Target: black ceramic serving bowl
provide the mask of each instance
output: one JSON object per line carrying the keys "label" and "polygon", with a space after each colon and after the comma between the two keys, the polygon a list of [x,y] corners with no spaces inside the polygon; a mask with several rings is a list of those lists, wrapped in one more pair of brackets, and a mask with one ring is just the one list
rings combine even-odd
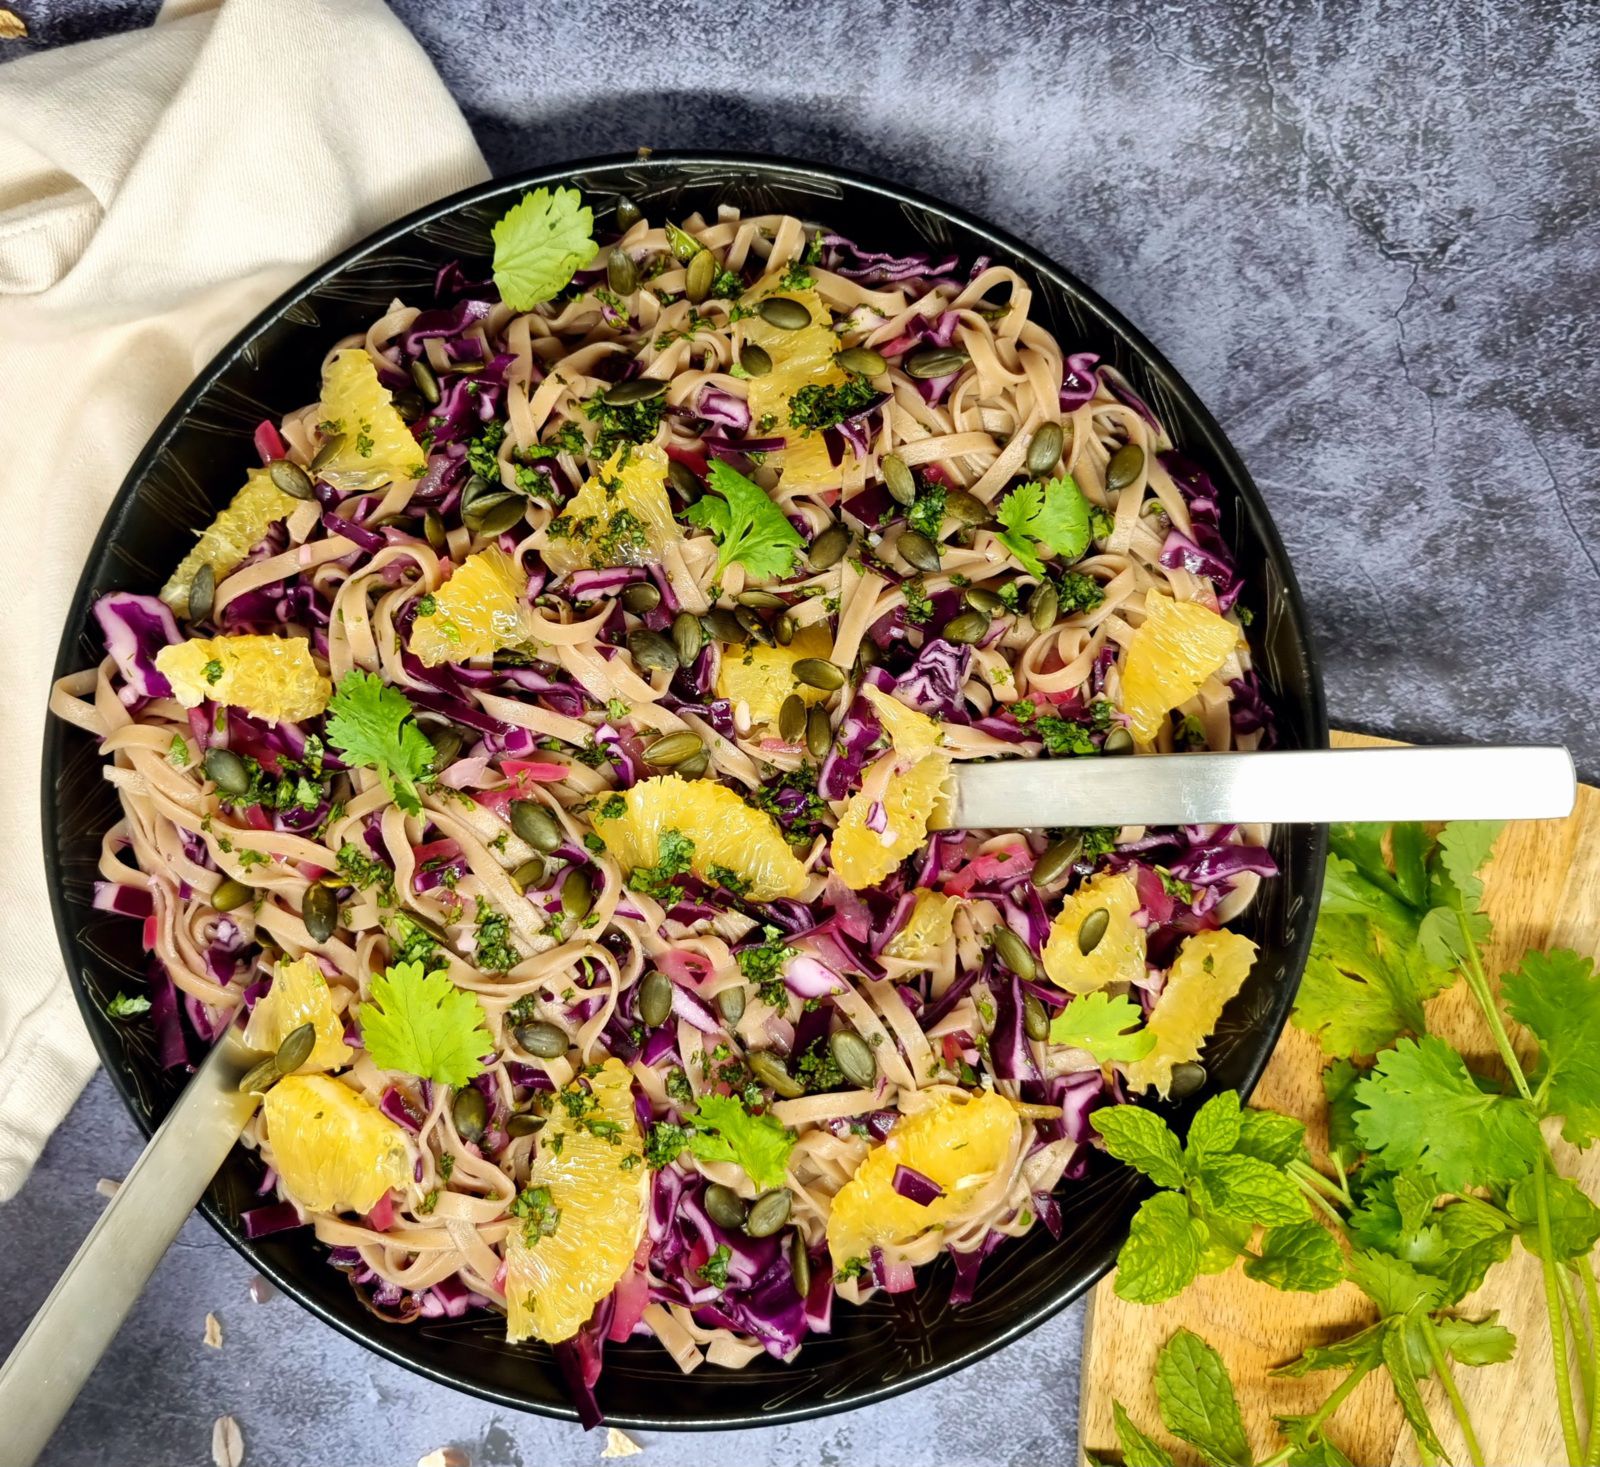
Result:
{"label": "black ceramic serving bowl", "polygon": [[[89,612],[95,597],[113,590],[153,591],[255,463],[251,430],[310,399],[329,343],[380,316],[394,297],[425,306],[441,264],[462,257],[470,275],[487,273],[491,226],[528,188],[571,184],[581,189],[605,232],[620,194],[633,197],[652,218],[712,215],[721,202],[751,213],[784,212],[843,231],[871,250],[956,250],[966,261],[982,254],[1016,269],[1034,285],[1032,315],[1072,351],[1092,350],[1119,369],[1160,417],[1178,446],[1209,469],[1219,485],[1224,532],[1247,575],[1252,647],[1285,747],[1324,747],[1328,736],[1317,662],[1292,570],[1259,493],[1209,413],[1157,351],[1115,311],[1069,273],[1003,232],[900,187],[830,168],[734,156],[659,156],[572,165],[484,185],[431,205],[375,234],[311,274],[256,318],[210,364],[167,416],[129,473],[95,543],[62,638],[56,676],[95,664],[104,653]],[[1064,1234],[1058,1241],[1040,1226],[987,1261],[974,1303],[953,1309],[946,1301],[953,1275],[944,1261],[921,1272],[915,1291],[834,1310],[834,1333],[810,1339],[791,1365],[764,1357],[738,1373],[707,1366],[685,1378],[664,1350],[646,1339],[608,1348],[598,1398],[610,1421],[639,1428],[734,1428],[805,1419],[878,1401],[952,1372],[1015,1340],[1079,1297],[1109,1268],[1145,1188],[1133,1172],[1100,1163],[1063,1191]],[[146,1134],[159,1123],[186,1076],[160,1069],[148,1027],[107,1019],[103,1005],[117,990],[140,991],[146,966],[136,923],[90,906],[102,835],[118,814],[92,738],[51,719],[44,744],[44,848],[57,928],[84,1017],[115,1087]],[[500,1404],[575,1420],[548,1348],[506,1344],[498,1315],[395,1326],[370,1314],[306,1229],[247,1242],[238,1218],[255,1200],[260,1164],[236,1149],[200,1205],[211,1222],[259,1271],[323,1320],[404,1367]],[[1272,844],[1283,875],[1267,884],[1240,927],[1261,946],[1260,960],[1207,1047],[1208,1090],[1170,1108],[1180,1122],[1213,1090],[1253,1087],[1285,1021],[1305,960],[1320,888],[1326,836],[1319,827],[1280,827]]]}

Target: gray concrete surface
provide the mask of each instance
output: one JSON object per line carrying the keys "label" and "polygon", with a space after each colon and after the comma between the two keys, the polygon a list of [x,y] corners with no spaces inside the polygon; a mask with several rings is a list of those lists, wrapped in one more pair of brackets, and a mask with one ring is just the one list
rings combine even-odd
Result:
{"label": "gray concrete surface", "polygon": [[[1157,341],[1217,414],[1262,486],[1293,557],[1324,652],[1330,709],[1338,724],[1419,739],[1565,739],[1588,778],[1600,777],[1600,726],[1590,711],[1600,671],[1600,502],[1593,485],[1600,356],[1588,327],[1599,286],[1600,12],[1581,3],[1185,4],[760,4],[753,0],[658,0],[658,4],[392,0],[439,65],[497,170],[648,146],[774,151],[895,177],[998,221],[1079,272]],[[256,1466],[409,1467],[424,1451],[454,1442],[480,1467],[594,1462],[602,1443],[575,1430],[495,1411],[412,1378],[315,1325],[284,1301],[251,1305],[246,1267],[202,1224],[193,1222],[52,1449],[52,1465],[205,1463],[213,1415],[234,1412]],[[1063,1461],[1074,1435],[1080,1322],[1075,1312],[963,1376],[881,1407],[809,1426],[727,1437],[647,1438],[645,1465],[840,1463],[911,1467]],[[96,1212],[95,1178],[120,1175],[136,1150],[133,1129],[97,1081],[19,1199],[0,1211],[0,1349],[5,1349]],[[12,0],[46,43],[142,21],[155,7],[137,0]],[[227,1341],[219,1354],[199,1343],[206,1310],[221,1317]]]}

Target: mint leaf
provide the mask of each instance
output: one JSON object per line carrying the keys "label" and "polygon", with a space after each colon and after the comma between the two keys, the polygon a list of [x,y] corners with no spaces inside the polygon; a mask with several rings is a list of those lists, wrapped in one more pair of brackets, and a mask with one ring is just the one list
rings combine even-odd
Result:
{"label": "mint leaf", "polygon": [[541,302],[551,300],[569,284],[575,273],[593,259],[599,250],[592,237],[593,216],[576,189],[559,188],[553,192],[541,187],[518,202],[493,227],[493,276],[503,299],[515,311],[528,311]]}
{"label": "mint leaf", "polygon": [[1186,1202],[1177,1192],[1162,1192],[1144,1201],[1133,1220],[1130,1232],[1119,1253],[1115,1289],[1117,1296],[1134,1303],[1155,1303],[1176,1296],[1196,1277],[1198,1250]]}
{"label": "mint leaf", "polygon": [[999,505],[995,516],[1004,528],[997,537],[1015,556],[1024,569],[1034,576],[1044,576],[1045,568],[1039,553],[1040,546],[1069,562],[1082,558],[1091,541],[1091,517],[1089,505],[1070,474],[1042,483],[1031,481],[1017,486]]}
{"label": "mint leaf", "polygon": [[708,476],[709,492],[683,512],[689,523],[708,529],[719,546],[718,573],[734,560],[743,565],[754,579],[780,578],[791,574],[805,541],[762,488],[718,458],[711,463]]}
{"label": "mint leaf", "polygon": [[[1547,1173],[1545,1178],[1552,1249],[1557,1262],[1587,1256],[1600,1238],[1600,1210],[1578,1186],[1566,1178]],[[1537,1222],[1536,1175],[1520,1179],[1508,1192],[1505,1207],[1517,1223],[1522,1244],[1537,1256],[1544,1257]]]}
{"label": "mint leaf", "polygon": [[1143,1028],[1144,1014],[1138,1004],[1124,994],[1112,998],[1102,991],[1072,999],[1052,1021],[1049,1036],[1051,1042],[1085,1050],[1099,1063],[1129,1062],[1144,1058],[1155,1047],[1155,1032]]}
{"label": "mint leaf", "polygon": [[1254,1461],[1243,1427],[1232,1384],[1220,1355],[1191,1331],[1179,1330],[1161,1351],[1157,1363],[1155,1384],[1162,1420],[1172,1434],[1193,1447],[1211,1467],[1237,1467]]}
{"label": "mint leaf", "polygon": [[1207,1157],[1224,1155],[1233,1150],[1241,1132],[1241,1107],[1237,1092],[1227,1090],[1207,1100],[1194,1117],[1186,1139],[1185,1162],[1192,1173]]}
{"label": "mint leaf", "polygon": [[1114,1424],[1124,1467],[1173,1467],[1173,1458],[1161,1445],[1135,1425],[1120,1402],[1113,1401]]}
{"label": "mint leaf", "polygon": [[1254,1231],[1254,1223],[1225,1217],[1215,1214],[1208,1214],[1203,1217],[1191,1219],[1200,1251],[1197,1264],[1197,1273],[1208,1275],[1227,1271],[1245,1251]]}
{"label": "mint leaf", "polygon": [[1160,1186],[1175,1189],[1182,1188],[1185,1180],[1182,1157],[1177,1139],[1163,1119],[1135,1105],[1102,1107],[1091,1116],[1092,1123],[1105,1142],[1108,1153],[1134,1167]]}
{"label": "mint leaf", "polygon": [[1219,1157],[1208,1157],[1201,1162],[1193,1187],[1197,1199],[1206,1210],[1271,1227],[1301,1221],[1307,1217],[1307,1205],[1298,1187],[1278,1169],[1253,1157],[1241,1155],[1228,1155]]}
{"label": "mint leaf", "polygon": [[1567,950],[1526,953],[1518,970],[1502,979],[1502,997],[1512,1017],[1533,1033],[1540,1046],[1539,1062],[1531,1075],[1546,1113],[1563,1116],[1563,1137],[1574,1145],[1586,1146],[1600,1135],[1600,977],[1589,959]]}
{"label": "mint leaf", "polygon": [[1240,1154],[1252,1156],[1273,1166],[1284,1168],[1304,1154],[1305,1126],[1298,1120],[1275,1112],[1247,1109],[1241,1113],[1239,1135],[1234,1147]]}
{"label": "mint leaf", "polygon": [[1338,1284],[1344,1277],[1343,1255],[1334,1237],[1316,1221],[1309,1221],[1271,1228],[1266,1232],[1259,1257],[1246,1258],[1244,1271],[1248,1277],[1281,1290],[1305,1292],[1321,1292]]}

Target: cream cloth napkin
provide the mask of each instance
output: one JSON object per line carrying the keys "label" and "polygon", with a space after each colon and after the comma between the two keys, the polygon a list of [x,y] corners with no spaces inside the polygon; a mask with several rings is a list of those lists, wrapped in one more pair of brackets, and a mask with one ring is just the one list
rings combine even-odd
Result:
{"label": "cream cloth napkin", "polygon": [[263,305],[321,260],[408,210],[488,176],[466,123],[418,45],[378,0],[226,0],[218,6],[169,4],[153,28],[31,56],[0,67],[0,499],[8,551],[1,627],[6,667],[0,710],[0,1023],[0,1200],[13,1194],[94,1069],[96,1058],[72,1000],[51,922],[40,853],[39,754],[53,660],[74,586],[104,512],[144,440],[199,369]]}

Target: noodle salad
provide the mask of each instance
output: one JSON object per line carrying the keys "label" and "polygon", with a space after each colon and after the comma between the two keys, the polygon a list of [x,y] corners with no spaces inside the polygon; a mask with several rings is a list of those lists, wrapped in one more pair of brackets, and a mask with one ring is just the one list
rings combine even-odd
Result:
{"label": "noodle salad", "polygon": [[1275,869],[1262,826],[964,832],[929,828],[955,761],[1258,748],[1272,743],[1213,487],[1116,372],[1031,321],[1028,281],[989,261],[878,253],[784,215],[651,222],[625,199],[604,242],[577,191],[538,189],[496,224],[492,280],[450,264],[426,304],[397,302],[362,334],[331,343],[312,402],[254,433],[260,463],[155,595],[114,591],[94,605],[107,656],[56,686],[52,711],[97,737],[123,810],[104,842],[95,905],[142,922],[149,986],[108,1006],[118,1020],[154,1024],[164,1064],[183,1066],[240,1017],[263,1104],[244,1137],[267,1168],[247,1236],[309,1225],[369,1308],[397,1322],[499,1310],[509,1339],[550,1342],[589,1423],[604,1344],[650,1335],[686,1370],[792,1357],[841,1302],[912,1288],[916,1268],[950,1254],[955,1303],[971,1298],[982,1260],[1009,1238],[1062,1224],[1057,1195],[1085,1173],[1097,1107],[1196,1089],[1203,1044],[1255,961],[1255,945],[1227,926]]}

